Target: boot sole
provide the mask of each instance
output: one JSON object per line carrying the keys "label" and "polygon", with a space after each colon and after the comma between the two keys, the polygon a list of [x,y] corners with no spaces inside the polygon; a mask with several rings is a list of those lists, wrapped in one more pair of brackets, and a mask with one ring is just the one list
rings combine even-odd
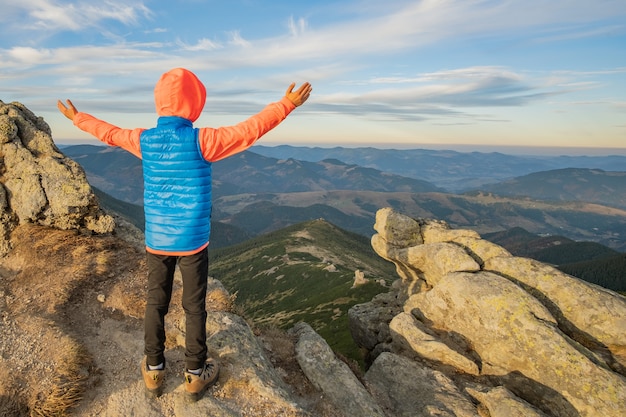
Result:
{"label": "boot sole", "polygon": [[195,403],[196,402],[203,396],[204,392],[197,393],[193,393],[185,392],[185,397],[188,401],[189,402]]}
{"label": "boot sole", "polygon": [[154,399],[159,397],[162,395],[163,391],[162,387],[154,389],[149,389],[146,387],[144,391],[147,398],[152,399]]}

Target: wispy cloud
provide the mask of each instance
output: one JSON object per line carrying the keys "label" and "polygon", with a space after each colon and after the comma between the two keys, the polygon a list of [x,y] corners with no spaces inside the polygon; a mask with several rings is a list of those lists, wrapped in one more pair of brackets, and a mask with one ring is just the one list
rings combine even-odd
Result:
{"label": "wispy cloud", "polygon": [[[94,26],[105,20],[114,20],[126,25],[135,24],[142,18],[149,17],[152,12],[142,3],[128,1],[108,0],[101,3],[87,0],[71,2],[48,0],[23,0],[2,6],[9,11],[4,16],[24,15],[32,23],[32,27],[41,30],[64,31],[62,30],[76,31],[89,26]],[[4,21],[9,20],[5,17]]]}
{"label": "wispy cloud", "polygon": [[[546,52],[542,56],[525,57],[535,49],[577,41],[589,42],[626,33],[626,0],[403,0],[381,2],[373,0],[325,1],[304,7],[299,2],[284,6],[284,14],[265,24],[232,17],[229,23],[216,29],[212,24],[193,25],[167,13],[180,6],[169,2],[63,0],[24,0],[3,4],[0,19],[0,92],[39,103],[60,92],[82,98],[95,110],[135,112],[151,112],[150,104],[139,105],[151,97],[152,82],[166,69],[183,65],[199,73],[211,91],[207,109],[216,114],[248,113],[257,110],[260,102],[279,97],[288,81],[313,80],[315,92],[302,113],[342,115],[370,120],[419,121],[448,125],[508,120],[501,109],[529,107],[556,101],[555,97],[567,97],[558,103],[593,100],[591,92],[602,89],[626,72],[623,58],[615,57],[602,67],[588,63],[573,67]],[[620,101],[607,93],[601,100],[617,110]],[[116,95],[118,108],[109,104],[107,95]],[[519,56],[514,56],[518,45],[524,45]],[[207,7],[203,2],[196,2],[198,8]]]}
{"label": "wispy cloud", "polygon": [[304,18],[300,18],[296,20],[292,17],[289,18],[288,23],[289,31],[292,37],[297,37],[305,32],[305,31],[307,27],[307,22]]}
{"label": "wispy cloud", "polygon": [[180,46],[182,50],[187,51],[193,52],[202,51],[209,51],[219,49],[223,47],[221,44],[210,40],[206,38],[200,38],[195,45],[191,45],[187,44],[179,40],[176,42],[178,46]]}
{"label": "wispy cloud", "polygon": [[234,46],[243,47],[248,47],[252,45],[252,42],[251,42],[247,40],[242,37],[239,31],[233,31],[229,33],[230,37],[230,39],[229,43]]}
{"label": "wispy cloud", "polygon": [[374,87],[385,83],[391,87],[369,89],[366,93],[353,95],[341,94],[329,95],[330,100],[344,100],[350,102],[358,101],[400,103],[437,103],[449,105],[474,107],[487,106],[502,106],[519,105],[547,94],[558,94],[557,88],[550,92],[545,91],[544,82],[540,79],[529,79],[523,74],[514,72],[509,69],[497,67],[469,67],[460,69],[418,74],[409,78],[375,78],[368,81]]}

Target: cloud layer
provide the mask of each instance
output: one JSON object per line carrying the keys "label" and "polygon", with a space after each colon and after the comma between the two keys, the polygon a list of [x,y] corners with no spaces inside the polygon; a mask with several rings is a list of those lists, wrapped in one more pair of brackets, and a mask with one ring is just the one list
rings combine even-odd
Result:
{"label": "cloud layer", "polygon": [[[100,4],[87,1],[25,0],[4,5],[0,21],[0,87],[4,101],[20,100],[38,111],[46,111],[59,95],[71,95],[74,100],[89,104],[89,112],[151,113],[151,87],[163,70],[183,65],[197,72],[210,91],[206,110],[216,114],[248,114],[258,110],[260,104],[277,99],[290,81],[310,80],[316,89],[311,102],[301,110],[316,118],[323,114],[388,122],[429,123],[433,126],[468,124],[485,126],[490,123],[515,121],[518,115],[501,109],[516,108],[541,114],[547,108],[569,111],[568,103],[607,103],[617,113],[610,122],[614,127],[626,124],[618,119],[625,90],[626,56],[623,45],[626,38],[626,2],[614,0],[555,0],[548,2],[536,0],[437,0],[381,2],[370,0],[354,0],[350,2],[316,2],[315,7],[274,1],[272,12],[262,16],[238,0],[218,9],[188,0],[172,5],[165,3],[109,0]],[[594,56],[595,43],[603,48]]]}

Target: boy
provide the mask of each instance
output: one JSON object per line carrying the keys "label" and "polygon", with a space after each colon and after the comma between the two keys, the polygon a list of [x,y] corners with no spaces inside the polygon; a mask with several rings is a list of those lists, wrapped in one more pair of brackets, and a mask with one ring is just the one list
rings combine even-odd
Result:
{"label": "boy", "polygon": [[205,302],[207,289],[211,204],[211,163],[248,149],[262,136],[281,122],[296,108],[307,100],[312,90],[310,83],[304,83],[294,92],[295,83],[289,86],[284,97],[278,102],[270,104],[259,113],[234,126],[217,128],[194,128],[192,124],[200,116],[206,100],[206,88],[190,70],[175,68],[162,75],[154,89],[156,110],[159,117],[156,127],[149,129],[122,129],[77,110],[69,99],[66,105],[59,100],[57,104],[60,111],[80,129],[91,134],[106,144],[120,147],[142,159],[144,182],[145,235],[148,272],[148,290],[145,316],[144,357],[140,367],[148,393],[154,396],[161,395],[164,376],[165,360],[164,354],[165,344],[164,318],[168,311],[175,267],[178,262],[183,282],[183,296],[182,303],[186,318],[185,375],[185,390],[192,399],[196,400],[218,379],[219,367],[215,360],[207,359]]}

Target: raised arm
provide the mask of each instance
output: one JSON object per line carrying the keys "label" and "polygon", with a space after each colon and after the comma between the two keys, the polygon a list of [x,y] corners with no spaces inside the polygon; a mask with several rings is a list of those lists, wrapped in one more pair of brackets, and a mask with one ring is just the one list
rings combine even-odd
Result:
{"label": "raised arm", "polygon": [[199,133],[199,139],[203,157],[208,161],[214,162],[243,151],[249,148],[261,137],[279,124],[297,107],[305,103],[311,94],[312,88],[308,81],[294,91],[295,82],[288,87],[284,97],[279,101],[268,105],[262,111],[237,125],[215,129],[211,128],[200,128]]}
{"label": "raised arm", "polygon": [[76,127],[92,135],[101,141],[112,146],[119,146],[141,159],[140,142],[139,140],[141,132],[146,129],[123,129],[104,121],[98,119],[86,113],[79,112],[73,104],[68,98],[65,105],[60,99],[56,104],[60,112],[66,117],[73,122]]}

